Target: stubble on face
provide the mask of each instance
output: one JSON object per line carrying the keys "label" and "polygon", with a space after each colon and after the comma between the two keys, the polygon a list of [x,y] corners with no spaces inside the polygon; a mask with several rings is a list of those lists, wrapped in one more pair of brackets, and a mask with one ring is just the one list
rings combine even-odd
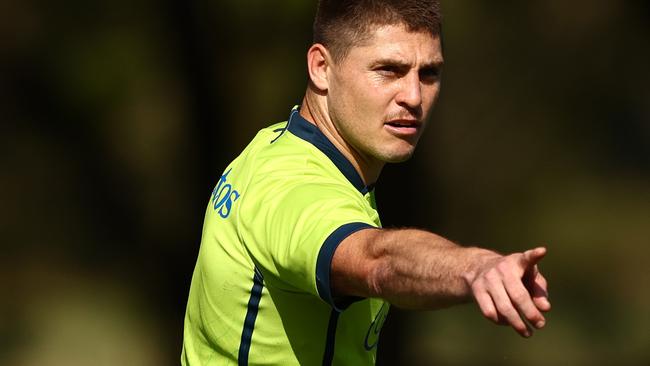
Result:
{"label": "stubble on face", "polygon": [[410,158],[424,129],[426,121],[439,92],[439,76],[442,60],[439,38],[425,32],[409,32],[404,25],[389,25],[375,27],[366,42],[353,46],[343,61],[332,65],[330,72],[330,87],[327,95],[329,116],[342,142],[362,165],[381,166],[385,163],[401,162]]}

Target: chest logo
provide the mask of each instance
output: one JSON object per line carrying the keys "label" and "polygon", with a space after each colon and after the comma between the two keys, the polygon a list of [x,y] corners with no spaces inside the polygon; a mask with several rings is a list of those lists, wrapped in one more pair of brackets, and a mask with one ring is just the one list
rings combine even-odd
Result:
{"label": "chest logo", "polygon": [[377,347],[380,331],[384,324],[388,314],[388,308],[386,307],[386,303],[384,303],[378,312],[370,326],[367,332],[364,342],[364,346],[367,351],[370,351]]}
{"label": "chest logo", "polygon": [[232,207],[235,201],[241,197],[240,193],[231,186],[227,181],[228,176],[232,170],[232,168],[221,176],[217,185],[212,192],[211,201],[213,208],[222,218],[226,218],[230,215]]}

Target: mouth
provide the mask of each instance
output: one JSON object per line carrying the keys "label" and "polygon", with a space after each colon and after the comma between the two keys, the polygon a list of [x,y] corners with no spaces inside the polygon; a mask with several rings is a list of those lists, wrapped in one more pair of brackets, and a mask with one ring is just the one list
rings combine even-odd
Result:
{"label": "mouth", "polygon": [[416,135],[421,127],[421,123],[417,120],[405,119],[400,119],[387,122],[384,125],[387,130],[393,135],[409,137],[408,136]]}

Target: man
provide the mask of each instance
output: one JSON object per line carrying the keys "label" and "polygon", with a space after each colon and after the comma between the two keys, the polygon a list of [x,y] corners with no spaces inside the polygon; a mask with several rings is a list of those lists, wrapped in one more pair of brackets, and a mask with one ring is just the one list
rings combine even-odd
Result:
{"label": "man", "polygon": [[270,365],[374,365],[378,335],[390,304],[409,309],[436,309],[474,299],[487,319],[510,326],[526,337],[546,323],[542,312],[550,310],[545,281],[535,265],[545,254],[544,247],[504,256],[481,248],[461,247],[435,234],[415,229],[383,230],[375,207],[373,187],[385,163],[406,161],[412,154],[439,93],[442,62],[438,1],[320,0],[314,26],[314,42],[307,54],[309,84],[301,106],[293,108],[288,121],[263,129],[223,173],[214,190],[206,214],[201,247],[193,278],[186,312],[182,364],[187,365],[265,364]]}

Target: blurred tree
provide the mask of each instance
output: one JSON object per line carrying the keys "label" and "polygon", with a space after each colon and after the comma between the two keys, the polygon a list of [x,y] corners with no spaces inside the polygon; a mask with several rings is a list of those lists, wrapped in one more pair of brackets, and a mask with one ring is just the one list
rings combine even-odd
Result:
{"label": "blurred tree", "polygon": [[[204,209],[213,184],[225,165],[240,152],[258,129],[286,118],[292,105],[300,103],[306,84],[305,53],[310,43],[314,2],[222,1],[63,1],[9,0],[0,4],[0,234],[3,238],[0,268],[0,311],[9,315],[0,320],[0,364],[24,365],[49,364],[178,364],[186,296],[199,243]],[[550,247],[542,267],[549,277],[554,305],[547,328],[528,342],[483,320],[473,305],[432,313],[393,312],[382,334],[379,364],[459,364],[542,365],[645,364],[649,362],[650,295],[642,287],[650,278],[647,228],[650,221],[650,48],[645,46],[650,35],[650,7],[646,1],[450,1],[444,2],[446,62],[441,100],[413,160],[386,168],[378,187],[379,206],[385,226],[413,225],[427,228],[463,243],[485,245],[505,252],[544,242]]]}

